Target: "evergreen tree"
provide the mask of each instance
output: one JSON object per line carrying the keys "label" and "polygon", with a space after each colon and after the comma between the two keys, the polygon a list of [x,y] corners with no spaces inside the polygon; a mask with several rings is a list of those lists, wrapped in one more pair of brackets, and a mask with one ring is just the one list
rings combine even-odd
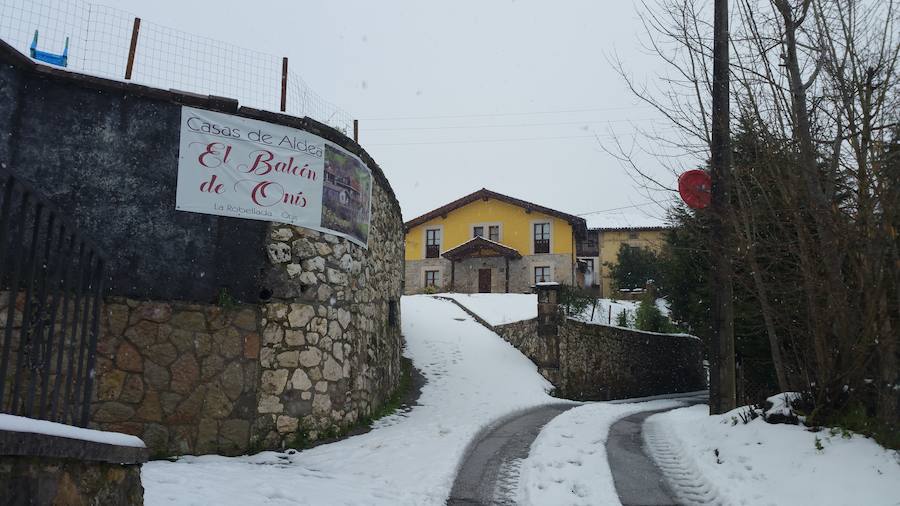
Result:
{"label": "evergreen tree", "polygon": [[657,255],[651,249],[630,246],[622,243],[619,250],[616,264],[606,263],[613,281],[618,289],[627,289],[631,290],[644,288],[648,282],[658,279],[659,271]]}

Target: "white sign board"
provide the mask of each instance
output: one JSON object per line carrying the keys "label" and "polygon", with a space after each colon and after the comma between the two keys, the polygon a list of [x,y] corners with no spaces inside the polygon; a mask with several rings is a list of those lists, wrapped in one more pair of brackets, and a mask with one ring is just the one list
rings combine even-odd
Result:
{"label": "white sign board", "polygon": [[176,199],[176,210],[292,224],[343,236],[363,246],[368,244],[373,179],[371,172],[359,158],[327,140],[302,130],[236,116],[183,106],[180,131],[180,147]]}

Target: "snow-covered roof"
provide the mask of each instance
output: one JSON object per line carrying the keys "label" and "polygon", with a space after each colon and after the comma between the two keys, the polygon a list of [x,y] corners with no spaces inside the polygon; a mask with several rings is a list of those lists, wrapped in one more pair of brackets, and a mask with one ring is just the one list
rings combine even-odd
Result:
{"label": "snow-covered roof", "polygon": [[668,226],[665,216],[658,213],[651,214],[639,212],[626,213],[622,212],[606,213],[585,216],[589,229],[632,229],[664,227]]}

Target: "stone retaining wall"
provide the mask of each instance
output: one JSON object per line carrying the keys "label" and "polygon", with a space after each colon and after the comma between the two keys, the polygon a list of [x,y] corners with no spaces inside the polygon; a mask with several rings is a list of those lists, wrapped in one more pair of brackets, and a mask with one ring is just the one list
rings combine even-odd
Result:
{"label": "stone retaining wall", "polygon": [[271,267],[266,281],[273,297],[263,307],[264,315],[260,364],[262,368],[257,418],[254,431],[256,443],[265,447],[289,445],[300,439],[316,440],[324,433],[333,433],[356,423],[369,415],[388,398],[400,382],[400,298],[403,280],[403,237],[401,216],[393,211],[387,195],[377,184],[373,191],[373,217],[368,249],[332,235],[292,226],[273,226],[267,246]]}
{"label": "stone retaining wall", "polygon": [[694,336],[660,334],[603,325],[590,324],[568,319],[559,327],[560,367],[564,383],[562,391],[566,397],[582,400],[604,400],[639,397],[703,390],[707,387],[702,365],[703,354],[701,341]]}
{"label": "stone retaining wall", "polygon": [[104,505],[138,506],[143,504],[143,490],[140,477],[141,465],[125,465],[67,459],[40,457],[0,456],[0,496],[2,504],[11,506]]}
{"label": "stone retaining wall", "polygon": [[[155,455],[219,453],[231,455],[262,448],[279,448],[354,424],[380,407],[400,382],[400,298],[403,287],[404,228],[399,204],[381,168],[358,144],[336,130],[311,119],[240,107],[236,100],[194,95],[87,76],[36,65],[0,40],[0,162],[68,211],[74,224],[110,255],[106,268],[108,293],[99,338],[92,420],[94,427],[139,435]],[[334,143],[360,157],[373,174],[368,249],[333,235],[268,222],[177,211],[175,206],[180,124],[183,104],[304,130]],[[80,126],[48,147],[45,140],[63,124]],[[120,194],[130,188],[129,199],[110,200],[107,196]]]}
{"label": "stone retaining wall", "polygon": [[93,427],[103,430],[127,433],[141,437],[154,456],[215,453],[233,455],[245,453],[249,447],[251,423],[255,416],[259,375],[259,358],[258,305],[246,305],[224,308],[216,305],[175,302],[152,302],[110,297],[103,306],[91,419]]}
{"label": "stone retaining wall", "polygon": [[555,335],[539,335],[537,318],[493,327],[494,331],[536,363],[541,374],[555,385],[557,396],[577,400],[606,400],[648,396],[701,390],[707,388],[702,365],[702,343],[693,336],[660,334],[603,325],[589,324],[570,319],[561,319]]}
{"label": "stone retaining wall", "polygon": [[38,433],[0,430],[0,501],[4,506],[111,505],[141,505],[143,501],[143,490],[140,477],[142,464],[147,461],[147,449],[137,446],[121,446],[78,439],[78,434],[69,434],[69,438]]}
{"label": "stone retaining wall", "polygon": [[493,327],[495,332],[525,355],[537,365],[539,373],[558,388],[563,383],[560,374],[560,363],[559,350],[557,346],[557,340],[538,336],[538,319],[532,319]]}

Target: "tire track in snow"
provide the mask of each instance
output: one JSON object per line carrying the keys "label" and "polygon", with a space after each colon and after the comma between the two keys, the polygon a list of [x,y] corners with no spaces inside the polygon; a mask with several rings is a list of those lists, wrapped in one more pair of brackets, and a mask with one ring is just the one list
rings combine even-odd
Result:
{"label": "tire track in snow", "polygon": [[672,491],[685,506],[728,506],[727,502],[720,497],[715,486],[703,477],[697,467],[674,436],[665,432],[661,427],[659,421],[652,417],[646,420],[642,428],[644,443],[651,457],[665,477]]}

